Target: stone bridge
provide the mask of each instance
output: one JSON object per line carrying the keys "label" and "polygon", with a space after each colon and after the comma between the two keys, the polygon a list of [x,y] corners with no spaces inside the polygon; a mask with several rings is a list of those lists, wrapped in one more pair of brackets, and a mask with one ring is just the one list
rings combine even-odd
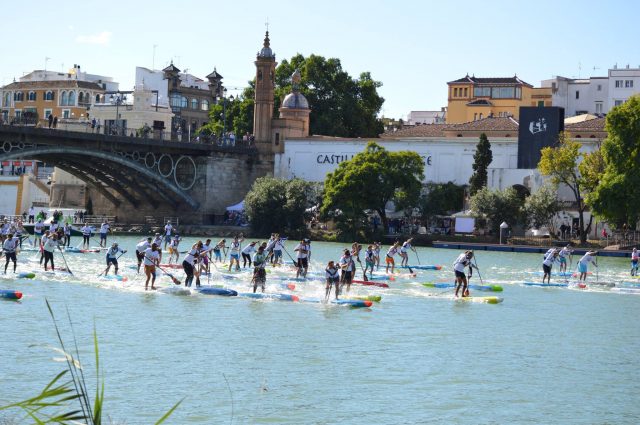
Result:
{"label": "stone bridge", "polygon": [[119,216],[119,221],[132,222],[144,215],[187,215],[192,223],[210,223],[212,215],[223,214],[225,206],[241,201],[255,179],[273,171],[273,158],[259,154],[255,147],[226,147],[208,144],[176,142],[123,136],[115,136],[54,129],[1,125],[0,130],[0,161],[24,159],[41,161],[64,170],[87,184],[87,196],[91,197],[95,213],[101,212]]}

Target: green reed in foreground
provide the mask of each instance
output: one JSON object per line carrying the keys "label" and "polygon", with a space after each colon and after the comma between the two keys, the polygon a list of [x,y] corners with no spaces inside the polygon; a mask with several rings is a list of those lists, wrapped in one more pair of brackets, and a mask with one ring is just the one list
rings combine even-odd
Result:
{"label": "green reed in foreground", "polygon": [[[62,338],[56,319],[50,304],[46,299],[46,304],[52,319],[60,346],[56,351],[63,354],[67,367],[50,381],[39,394],[31,398],[4,406],[0,406],[0,411],[11,409],[21,409],[25,415],[25,419],[30,419],[35,424],[78,424],[99,425],[103,424],[104,380],[100,369],[98,341],[95,326],[93,334],[96,368],[96,387],[95,400],[91,400],[81,362],[75,334],[73,339],[75,356],[69,353]],[[181,399],[154,424],[158,425],[164,422],[182,402]],[[72,333],[73,327],[68,310],[67,313]]]}

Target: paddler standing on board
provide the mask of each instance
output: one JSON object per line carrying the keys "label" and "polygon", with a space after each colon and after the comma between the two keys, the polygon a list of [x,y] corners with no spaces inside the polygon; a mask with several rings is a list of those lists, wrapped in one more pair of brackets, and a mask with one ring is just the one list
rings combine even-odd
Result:
{"label": "paddler standing on board", "polygon": [[588,272],[588,263],[591,262],[597,268],[597,264],[594,257],[597,255],[597,251],[588,251],[578,262],[578,270],[580,274],[579,281],[586,281],[586,277]]}
{"label": "paddler standing on board", "polygon": [[[213,261],[223,263],[222,254],[221,250],[226,250],[226,241],[227,240],[223,239],[217,243],[213,248],[213,252],[215,257]],[[226,258],[226,254],[225,252],[225,256]]]}
{"label": "paddler standing on board", "polygon": [[374,242],[373,246],[374,258],[375,258],[376,270],[380,269],[379,268],[380,259],[381,243],[379,242]]}
{"label": "paddler standing on board", "polygon": [[415,252],[416,252],[415,248],[413,247],[412,246],[412,238],[409,238],[408,240],[403,243],[401,248],[400,249],[400,255],[402,259],[401,262],[401,266],[408,266],[409,257],[408,255],[408,251],[411,250]]}
{"label": "paddler standing on board", "polygon": [[570,244],[568,244],[563,248],[561,249],[558,255],[559,260],[560,264],[560,272],[562,273],[566,273],[567,267],[567,257],[572,255],[573,251]]}
{"label": "paddler standing on board", "polygon": [[462,297],[469,297],[467,276],[465,274],[465,267],[468,267],[469,271],[469,277],[473,276],[472,275],[472,270],[474,266],[471,261],[474,255],[472,251],[468,250],[458,256],[453,265],[455,276],[456,284],[455,297],[457,297],[460,290],[462,287]]}
{"label": "paddler standing on board", "polygon": [[277,265],[281,263],[283,248],[284,250],[284,241],[280,236],[279,234],[276,234],[276,239],[273,247],[272,264],[273,265]]}
{"label": "paddler standing on board", "polygon": [[152,246],[152,239],[153,238],[149,237],[145,240],[143,240],[139,242],[136,246],[137,269],[137,273],[141,272],[140,271],[140,267],[145,257],[145,254],[146,250]]}
{"label": "paddler standing on board", "polygon": [[636,276],[638,271],[638,262],[640,258],[640,255],[637,249],[637,248],[634,247],[631,254],[631,276]]}
{"label": "paddler standing on board", "polygon": [[13,263],[14,269],[14,274],[17,266],[16,250],[18,244],[16,239],[14,239],[13,234],[9,233],[2,246],[5,255],[6,261],[4,271],[5,275],[10,261],[14,262]]}
{"label": "paddler standing on board", "polygon": [[84,225],[81,229],[81,230],[83,237],[83,241],[82,246],[84,250],[85,246],[86,246],[87,250],[90,246],[90,240],[92,233],[92,228],[86,223],[84,223]]}
{"label": "paddler standing on board", "polygon": [[335,294],[335,298],[337,301],[340,291],[340,279],[339,272],[340,268],[335,265],[334,261],[329,261],[327,266],[325,270],[326,281],[325,294],[325,301],[328,301],[331,291],[331,287],[334,287]]}
{"label": "paddler standing on board", "polygon": [[54,252],[56,248],[59,248],[59,245],[56,234],[52,234],[47,240],[43,247],[44,261],[44,268],[47,272],[47,266],[48,262],[51,262],[51,269],[54,270]]}
{"label": "paddler standing on board", "polygon": [[266,274],[265,265],[267,260],[267,256],[265,253],[266,244],[263,244],[258,247],[257,251],[253,257],[253,263],[254,269],[252,281],[253,281],[253,293],[256,293],[256,291],[259,284],[263,293],[264,293],[265,289],[266,279]]}
{"label": "paddler standing on board", "polygon": [[366,280],[366,276],[367,270],[371,270],[371,274],[373,274],[375,262],[375,258],[374,245],[369,245],[366,250],[364,254],[365,260],[365,267],[363,272],[364,276],[365,281]]}
{"label": "paddler standing on board", "polygon": [[242,234],[239,236],[235,236],[233,240],[230,245],[229,256],[230,258],[229,269],[230,272],[235,261],[236,267],[236,271],[240,270],[239,262],[241,247],[241,243],[245,240]]}
{"label": "paddler standing on board", "polygon": [[39,247],[42,242],[42,237],[44,230],[45,226],[41,218],[39,218],[37,222],[34,225],[34,247]]}
{"label": "paddler standing on board", "polygon": [[308,257],[310,253],[310,248],[305,239],[303,239],[294,249],[295,252],[297,252],[297,269],[296,278],[302,277],[305,278],[307,273],[308,267]]}
{"label": "paddler standing on board", "polygon": [[346,292],[349,292],[355,270],[355,263],[353,257],[348,249],[345,249],[342,257],[340,258],[339,263],[342,272],[341,277],[341,284],[340,282],[341,289],[341,293],[344,285],[347,287]]}
{"label": "paddler standing on board", "polygon": [[559,254],[558,250],[555,249],[550,252],[552,253],[547,254],[542,264],[543,270],[543,274],[542,283],[544,284],[546,277],[547,279],[547,283],[550,283],[551,272],[553,263],[558,260],[558,256]]}
{"label": "paddler standing on board", "polygon": [[385,263],[386,261],[386,273],[389,273],[389,267],[391,264],[391,272],[393,275],[395,268],[395,261],[393,257],[398,253],[399,248],[400,244],[397,240],[389,249],[386,254]]}
{"label": "paddler standing on board", "polygon": [[194,277],[196,274],[196,287],[200,287],[199,272],[195,273],[195,268],[197,265],[196,263],[203,245],[201,241],[199,241],[193,245],[191,249],[187,254],[184,259],[182,265],[186,275],[185,283],[185,287],[191,287]]}
{"label": "paddler standing on board", "polygon": [[158,289],[154,286],[156,278],[156,267],[159,263],[160,256],[158,252],[160,248],[154,242],[150,247],[145,250],[144,255],[144,269],[146,277],[145,290],[149,290],[148,289],[149,280],[151,280],[151,289],[154,290]]}
{"label": "paddler standing on board", "polygon": [[106,257],[106,262],[107,266],[104,273],[105,277],[107,275],[112,264],[114,267],[114,274],[117,275],[118,273],[118,266],[117,255],[120,251],[123,254],[128,251],[120,249],[117,242],[114,242],[107,252]]}

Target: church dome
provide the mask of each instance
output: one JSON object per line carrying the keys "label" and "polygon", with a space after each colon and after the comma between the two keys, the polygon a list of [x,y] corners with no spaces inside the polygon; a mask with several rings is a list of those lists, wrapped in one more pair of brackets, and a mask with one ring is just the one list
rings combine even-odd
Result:
{"label": "church dome", "polygon": [[284,99],[281,108],[302,109],[309,109],[309,104],[306,98],[299,92],[294,92],[287,95]]}

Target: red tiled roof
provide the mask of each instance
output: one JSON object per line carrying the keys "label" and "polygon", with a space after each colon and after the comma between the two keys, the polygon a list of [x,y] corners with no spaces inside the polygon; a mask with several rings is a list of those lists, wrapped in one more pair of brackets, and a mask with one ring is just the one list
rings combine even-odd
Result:
{"label": "red tiled roof", "polygon": [[454,132],[463,131],[509,131],[514,132],[514,135],[517,134],[519,126],[517,121],[511,117],[488,117],[486,118],[469,122],[449,125],[451,126],[446,131],[456,131]]}
{"label": "red tiled roof", "polygon": [[565,130],[569,132],[575,131],[586,132],[590,131],[601,132],[605,132],[605,124],[606,120],[603,116],[603,118],[597,118],[589,120],[579,122],[565,125]]}
{"label": "red tiled roof", "polygon": [[380,136],[384,138],[409,137],[444,137],[444,130],[450,126],[450,124],[424,124],[422,125],[418,125],[411,127],[407,127],[397,130],[393,132],[385,132]]}

